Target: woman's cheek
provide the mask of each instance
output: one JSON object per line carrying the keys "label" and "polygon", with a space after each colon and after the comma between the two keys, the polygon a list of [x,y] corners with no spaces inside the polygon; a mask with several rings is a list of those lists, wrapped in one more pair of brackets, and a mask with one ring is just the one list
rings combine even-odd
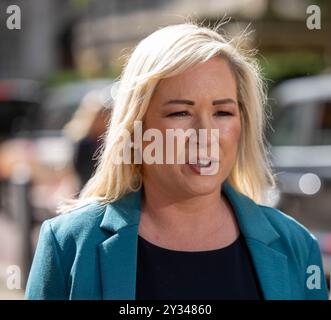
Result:
{"label": "woman's cheek", "polygon": [[241,122],[238,118],[235,119],[229,123],[229,125],[227,129],[227,133],[230,139],[231,139],[234,141],[239,141],[240,136],[241,132]]}
{"label": "woman's cheek", "polygon": [[240,127],[240,123],[233,122],[223,126],[220,129],[220,136],[221,140],[223,138],[229,141],[233,142],[239,139],[240,135],[241,128]]}
{"label": "woman's cheek", "polygon": [[222,151],[230,151],[229,148],[236,150],[238,146],[240,138],[241,132],[241,127],[240,122],[236,121],[223,126],[220,129],[220,143],[221,147],[227,149]]}

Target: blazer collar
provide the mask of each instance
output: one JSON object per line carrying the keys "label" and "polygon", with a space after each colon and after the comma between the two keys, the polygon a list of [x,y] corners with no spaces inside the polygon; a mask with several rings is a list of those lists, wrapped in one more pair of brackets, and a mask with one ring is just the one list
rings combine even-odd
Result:
{"label": "blazer collar", "polygon": [[260,207],[253,201],[249,198],[234,190],[232,186],[229,183],[225,182],[222,187],[222,190],[230,203],[236,215],[239,225],[241,231],[246,239],[252,239],[257,240],[267,245],[278,239],[280,236],[278,233],[265,216]]}
{"label": "blazer collar", "polygon": [[139,224],[140,219],[141,205],[141,199],[143,191],[141,190],[134,192],[129,193],[117,201],[111,204],[108,204],[106,207],[103,219],[100,226],[103,229],[115,233],[121,229],[130,226]]}
{"label": "blazer collar", "polygon": [[[236,215],[241,231],[247,240],[248,238],[257,240],[267,245],[278,239],[280,236],[263,213],[260,207],[252,200],[234,190],[232,186],[226,181],[222,186],[222,190],[229,201]],[[141,199],[143,192],[143,188],[138,191],[129,193],[118,201],[107,205],[103,219],[100,226],[103,229],[115,233],[123,228],[139,224],[141,208]]]}
{"label": "blazer collar", "polygon": [[261,208],[253,201],[247,197],[237,192],[231,187],[229,183],[225,183],[222,188],[232,207],[236,215],[240,229],[246,240],[263,293],[265,299],[270,299],[274,300],[283,299],[291,299],[291,291],[287,257],[286,255],[276,249],[276,243],[280,236],[276,230],[266,217]]}
{"label": "blazer collar", "polygon": [[[113,234],[99,246],[101,279],[104,299],[118,300],[122,299],[135,300],[138,227],[140,218],[141,206],[141,200],[143,189],[136,192],[132,192],[114,203],[107,205],[100,228]],[[246,240],[265,299],[283,299],[290,296],[287,256],[272,248],[273,243],[281,237],[263,213],[261,208],[248,198],[234,190],[230,184],[226,182],[222,185],[222,190],[229,201],[236,215],[240,229]]]}

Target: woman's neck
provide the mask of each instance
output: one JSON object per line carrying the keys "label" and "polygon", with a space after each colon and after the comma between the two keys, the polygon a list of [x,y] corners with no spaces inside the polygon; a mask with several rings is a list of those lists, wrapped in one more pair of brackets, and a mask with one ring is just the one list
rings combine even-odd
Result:
{"label": "woman's neck", "polygon": [[202,233],[217,228],[221,226],[229,210],[227,202],[221,194],[220,189],[210,194],[202,195],[184,195],[175,190],[158,190],[156,186],[150,187],[148,184],[144,186],[144,195],[142,207],[142,218],[160,231],[178,233],[179,230],[181,234],[192,234],[192,230],[195,233]]}
{"label": "woman's neck", "polygon": [[193,251],[210,250],[221,248],[227,246],[235,241],[239,235],[239,228],[235,216],[230,205],[224,196],[221,195],[220,190],[212,194],[196,196],[179,197],[178,195],[166,190],[162,192],[156,188],[151,188],[147,185],[144,185],[144,195],[138,233],[151,242],[163,247],[175,250]]}

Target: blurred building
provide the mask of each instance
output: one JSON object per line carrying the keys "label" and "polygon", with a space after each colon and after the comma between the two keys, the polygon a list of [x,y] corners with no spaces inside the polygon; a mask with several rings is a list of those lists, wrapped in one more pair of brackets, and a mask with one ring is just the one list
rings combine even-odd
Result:
{"label": "blurred building", "polygon": [[[306,24],[307,8],[311,3],[307,0],[295,0],[291,1],[279,0],[225,0],[221,1],[179,0],[174,1],[159,0],[155,1],[147,0],[126,1],[122,0],[102,1],[91,1],[85,11],[84,17],[75,29],[74,47],[77,66],[84,70],[87,66],[86,61],[94,61],[87,68],[103,68],[109,64],[114,67],[122,66],[119,57],[127,54],[126,48],[130,48],[144,37],[158,28],[169,24],[182,22],[189,17],[199,21],[204,21],[208,24],[218,21],[224,16],[233,18],[226,28],[229,33],[238,33],[251,23],[251,29],[256,31],[253,36],[251,46],[257,46],[262,53],[294,52],[294,56],[299,52],[308,53],[308,59],[318,59],[320,64],[331,66],[331,44],[328,33],[331,26],[331,3],[327,1],[319,1],[322,15],[322,30],[308,30]],[[316,55],[311,58],[311,51]]]}
{"label": "blurred building", "polygon": [[[229,33],[237,33],[251,23],[251,29],[256,31],[251,39],[251,45],[259,48],[260,53],[294,52],[293,61],[298,52],[314,53],[313,57],[305,61],[304,65],[311,65],[311,59],[319,60],[318,72],[323,66],[330,66],[331,48],[328,32],[331,26],[331,3],[327,1],[318,1],[322,15],[322,30],[308,30],[306,25],[307,7],[312,3],[308,0],[221,0],[102,0],[34,0],[24,1],[0,0],[0,40],[7,45],[0,45],[0,78],[19,77],[38,79],[47,79],[57,71],[63,69],[78,69],[83,76],[96,76],[110,67],[118,73],[123,63],[120,57],[128,54],[127,49],[132,47],[141,39],[158,28],[169,24],[182,22],[189,18],[209,24],[218,21],[224,16],[233,18],[226,28]],[[7,14],[6,9],[11,3],[20,6],[22,15],[22,30],[7,30],[6,25]]]}
{"label": "blurred building", "polygon": [[[27,1],[21,0],[14,1],[10,0],[1,0],[0,5],[0,78],[26,78],[38,80],[46,79],[59,68],[64,67],[66,63],[65,59],[66,53],[71,50],[66,47],[66,35],[70,33],[70,26],[77,13],[71,9],[70,1],[64,0],[31,0]],[[6,26],[7,18],[11,15],[6,12],[9,5],[16,5],[20,7],[21,11],[21,30],[8,30]],[[69,63],[69,67],[73,67],[72,63]]]}

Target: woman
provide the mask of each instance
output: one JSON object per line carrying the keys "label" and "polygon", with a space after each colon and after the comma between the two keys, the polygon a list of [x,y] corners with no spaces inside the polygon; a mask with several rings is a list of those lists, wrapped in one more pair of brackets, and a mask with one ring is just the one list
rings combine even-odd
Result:
{"label": "woman", "polygon": [[[273,183],[263,141],[264,111],[264,93],[257,66],[252,59],[239,50],[234,40],[228,41],[215,30],[188,23],[166,27],[155,32],[139,43],[124,69],[114,103],[113,114],[96,172],[86,185],[79,198],[60,210],[68,212],[43,223],[27,286],[26,297],[30,299],[327,299],[327,292],[318,244],[315,238],[302,226],[291,218],[273,208],[259,205],[265,192]],[[135,121],[142,121],[143,132],[153,129],[160,133],[166,143],[166,130],[177,129],[199,133],[193,142],[186,137],[181,149],[177,140],[172,149],[164,143],[162,161],[169,150],[175,155],[184,154],[185,163],[161,161],[155,163],[146,160],[145,153],[153,142],[143,141],[141,148],[134,141],[131,156],[142,156],[142,162],[119,163],[114,159],[123,153],[123,138],[128,131],[130,140],[134,140]],[[190,155],[192,146],[198,151],[195,160]],[[200,130],[207,131],[206,139],[200,139]],[[218,132],[217,138],[211,133]],[[207,150],[208,155],[200,156]]]}

